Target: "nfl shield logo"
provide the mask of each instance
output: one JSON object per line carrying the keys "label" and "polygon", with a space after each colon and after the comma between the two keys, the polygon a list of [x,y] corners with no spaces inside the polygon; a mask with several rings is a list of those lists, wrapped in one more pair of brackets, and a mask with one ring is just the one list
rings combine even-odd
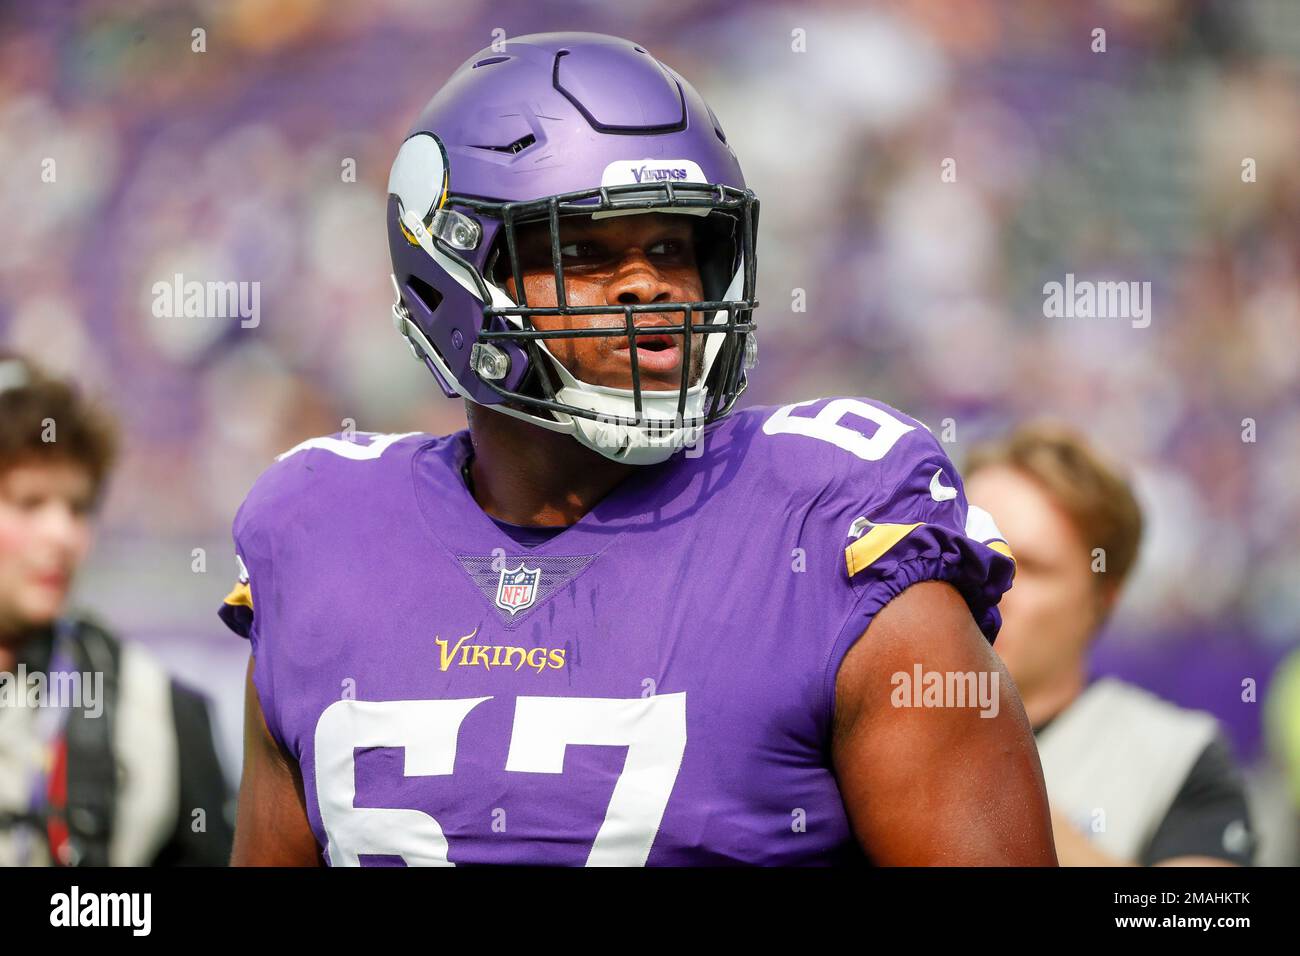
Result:
{"label": "nfl shield logo", "polygon": [[527,569],[522,562],[515,570],[502,569],[497,590],[496,605],[513,615],[533,605],[537,595],[537,586],[540,576],[540,569]]}

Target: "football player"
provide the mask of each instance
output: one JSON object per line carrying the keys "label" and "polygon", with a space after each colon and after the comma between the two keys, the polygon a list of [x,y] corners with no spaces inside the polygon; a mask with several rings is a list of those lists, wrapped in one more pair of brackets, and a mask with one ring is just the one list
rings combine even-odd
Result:
{"label": "football player", "polygon": [[[466,398],[469,428],[450,435],[342,435],[310,439],[283,454],[250,491],[233,524],[241,576],[222,614],[250,643],[244,770],[233,859],[236,864],[428,865],[470,863],[610,865],[795,864],[1055,864],[1049,814],[1033,740],[1015,691],[991,648],[1014,562],[987,516],[969,515],[958,474],[926,427],[879,402],[846,396],[734,411],[755,361],[756,200],[716,117],[690,83],[633,42],[599,34],[559,33],[521,37],[468,59],[425,108],[395,156],[387,207],[398,329],[447,395]],[[932,695],[933,677],[976,676],[994,692],[982,708]]]}

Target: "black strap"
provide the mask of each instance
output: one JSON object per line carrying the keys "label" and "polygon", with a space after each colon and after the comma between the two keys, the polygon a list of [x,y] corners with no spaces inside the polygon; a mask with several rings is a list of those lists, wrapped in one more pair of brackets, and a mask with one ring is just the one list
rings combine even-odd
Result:
{"label": "black strap", "polygon": [[[215,747],[208,702],[202,695],[174,681],[171,685],[172,715],[178,742],[178,771],[180,790],[179,811],[171,836],[152,863],[156,866],[226,866],[229,862],[233,839],[234,801],[227,785]],[[192,811],[200,808],[206,812],[206,828],[194,829]]]}
{"label": "black strap", "polygon": [[[22,656],[30,671],[48,673],[55,660],[54,647],[58,642],[65,664],[82,675],[82,707],[70,709],[62,734],[67,748],[66,802],[64,806],[43,805],[34,811],[0,813],[0,830],[27,825],[48,840],[50,821],[62,821],[68,829],[70,854],[61,860],[50,846],[50,858],[54,865],[108,866],[108,851],[119,780],[113,745],[120,669],[120,644],[100,627],[89,621],[66,619],[37,633],[26,644]],[[98,716],[87,713],[88,693],[96,690],[95,677],[102,674],[102,694]],[[85,685],[87,674],[92,683]]]}
{"label": "black strap", "polygon": [[68,828],[71,853],[67,860],[54,861],[77,866],[109,866],[109,847],[119,782],[117,762],[113,745],[118,697],[121,649],[117,641],[96,624],[79,620],[67,622],[66,634],[70,637],[69,651],[83,677],[83,705],[86,699],[85,674],[93,680],[102,675],[102,709],[98,716],[91,716],[85,706],[72,710],[65,729],[67,749],[67,802],[65,808],[50,808],[51,813],[62,815]]}
{"label": "black strap", "polygon": [[43,830],[45,826],[48,814],[44,813],[20,812],[0,810],[0,831],[20,826],[32,827]]}

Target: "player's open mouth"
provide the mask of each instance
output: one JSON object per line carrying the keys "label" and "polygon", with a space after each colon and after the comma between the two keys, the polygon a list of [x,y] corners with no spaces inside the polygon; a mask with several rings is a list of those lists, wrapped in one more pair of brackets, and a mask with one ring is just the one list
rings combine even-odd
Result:
{"label": "player's open mouth", "polygon": [[[651,372],[668,372],[678,368],[681,361],[681,350],[677,343],[678,337],[665,334],[646,335],[639,333],[636,337],[638,366],[643,370]],[[624,344],[617,350],[628,354],[628,360],[631,361],[628,345]]]}

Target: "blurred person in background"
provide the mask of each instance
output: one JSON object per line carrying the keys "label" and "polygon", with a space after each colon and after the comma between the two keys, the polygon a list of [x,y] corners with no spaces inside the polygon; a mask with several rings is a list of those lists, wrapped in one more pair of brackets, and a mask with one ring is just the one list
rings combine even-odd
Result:
{"label": "blurred person in background", "polygon": [[0,354],[0,865],[222,865],[233,838],[227,816],[228,792],[214,749],[207,703],[193,692],[176,685],[156,661],[136,645],[120,642],[97,623],[68,613],[65,606],[74,577],[92,545],[92,521],[115,457],[115,425],[72,387],[13,354]]}
{"label": "blurred person in background", "polygon": [[966,466],[968,500],[992,513],[1018,560],[1014,586],[1002,600],[1004,626],[995,646],[1020,692],[1037,741],[1052,808],[1054,834],[1061,864],[1082,866],[1159,865],[1251,865],[1254,845],[1243,780],[1217,721],[1208,713],[1182,708],[1114,677],[1088,681],[1089,650],[1110,614],[1136,558],[1142,533],[1142,513],[1128,482],[1077,435],[1063,426],[1040,423],[1023,426],[1002,440],[976,447]]}
{"label": "blurred person in background", "polygon": [[1300,649],[1289,654],[1276,669],[1264,697],[1264,727],[1266,740],[1275,765],[1281,776],[1285,823],[1277,837],[1281,852],[1277,860],[1283,865],[1300,866],[1300,840],[1296,837],[1300,829]]}

